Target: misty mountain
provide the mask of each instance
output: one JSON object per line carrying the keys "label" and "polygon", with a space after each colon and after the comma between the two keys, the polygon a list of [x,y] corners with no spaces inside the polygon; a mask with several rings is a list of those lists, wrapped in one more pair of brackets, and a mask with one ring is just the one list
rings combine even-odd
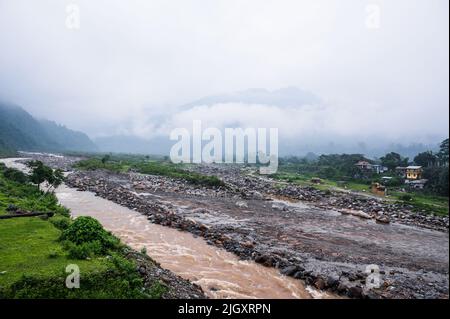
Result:
{"label": "misty mountain", "polygon": [[272,105],[282,107],[299,107],[303,105],[315,105],[320,103],[320,98],[308,91],[300,89],[296,87],[287,87],[272,91],[261,88],[250,89],[233,93],[205,97],[184,105],[183,108],[189,108],[201,105],[211,105],[221,103],[242,103],[249,104]]}
{"label": "misty mountain", "polygon": [[62,145],[65,150],[81,151],[90,152],[94,152],[98,150],[98,148],[90,138],[85,134],[81,132],[72,130],[64,126],[48,120],[40,120],[40,123],[46,132],[54,141],[60,145]]}
{"label": "misty mountain", "polygon": [[86,134],[68,129],[51,121],[43,120],[37,120],[22,108],[12,104],[0,102],[0,148],[4,150],[49,151],[57,152],[58,151],[95,151],[97,148]]}

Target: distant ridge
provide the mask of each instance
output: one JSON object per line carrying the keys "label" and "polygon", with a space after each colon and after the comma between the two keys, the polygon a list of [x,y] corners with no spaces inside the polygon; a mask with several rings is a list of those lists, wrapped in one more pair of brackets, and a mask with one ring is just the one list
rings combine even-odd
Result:
{"label": "distant ridge", "polygon": [[0,153],[9,153],[14,150],[35,151],[51,151],[55,152],[68,151],[82,151],[91,152],[97,150],[97,146],[91,141],[87,135],[81,132],[71,130],[48,120],[37,120],[22,108],[16,105],[0,101]]}

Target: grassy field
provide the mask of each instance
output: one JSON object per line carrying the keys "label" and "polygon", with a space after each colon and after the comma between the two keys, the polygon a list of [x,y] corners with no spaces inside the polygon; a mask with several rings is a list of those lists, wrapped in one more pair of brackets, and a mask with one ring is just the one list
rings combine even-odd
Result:
{"label": "grassy field", "polygon": [[[302,186],[309,186],[321,190],[327,190],[350,191],[368,194],[372,196],[377,196],[370,192],[370,183],[365,183],[354,181],[345,181],[344,183],[327,179],[321,179],[320,184],[314,183],[310,180],[316,176],[305,174],[301,174],[288,171],[284,171],[281,169],[277,174],[271,175],[271,177],[281,181],[293,183]],[[423,210],[437,215],[448,216],[449,212],[449,197],[438,196],[417,192],[403,192],[396,190],[396,188],[388,189],[388,197],[381,197],[386,200],[402,202],[407,203],[413,206],[418,210]],[[404,201],[404,195],[408,195],[412,198],[406,201]]]}
{"label": "grassy field", "polygon": [[405,194],[404,192],[394,191],[390,191],[390,197],[396,199],[396,200],[405,202],[414,206],[418,210],[423,210],[434,213],[434,214],[444,216],[448,216],[449,212],[449,197],[438,196],[426,194],[422,194],[417,192],[413,192],[407,193],[412,198],[409,200],[402,200],[402,198]]}
{"label": "grassy field", "polygon": [[21,279],[22,275],[42,277],[49,277],[61,275],[68,264],[77,264],[80,268],[81,273],[88,273],[94,271],[105,271],[108,267],[103,259],[97,258],[90,260],[77,260],[68,258],[67,254],[58,239],[61,233],[53,224],[47,221],[31,217],[29,218],[20,218],[0,220],[0,250],[1,254],[0,265],[0,286],[9,286]]}
{"label": "grassy field", "polygon": [[[165,290],[155,282],[154,289],[143,289],[143,284],[141,278],[137,273],[135,264],[124,257],[125,246],[110,234],[103,230],[98,223],[103,238],[116,243],[114,247],[109,247],[106,252],[94,251],[90,247],[100,247],[98,242],[79,245],[67,240],[63,241],[61,235],[77,223],[69,218],[67,209],[59,205],[56,197],[52,194],[45,194],[38,190],[36,186],[26,183],[20,183],[7,179],[3,174],[4,167],[0,167],[0,215],[8,214],[7,209],[13,205],[23,210],[30,210],[56,213],[53,217],[48,218],[34,217],[25,217],[5,219],[0,219],[0,298],[159,298]],[[65,270],[68,264],[77,264],[80,270],[80,289],[68,289],[65,285],[65,279],[68,274]]]}
{"label": "grassy field", "polygon": [[126,172],[131,170],[145,174],[165,176],[186,181],[193,184],[212,187],[217,186],[224,186],[224,183],[218,177],[204,175],[186,170],[181,164],[174,164],[170,162],[161,160],[144,159],[140,158],[133,159],[129,157],[125,158],[118,156],[114,156],[102,161],[102,157],[94,157],[81,161],[77,163],[77,168],[89,170],[104,169],[116,172]]}

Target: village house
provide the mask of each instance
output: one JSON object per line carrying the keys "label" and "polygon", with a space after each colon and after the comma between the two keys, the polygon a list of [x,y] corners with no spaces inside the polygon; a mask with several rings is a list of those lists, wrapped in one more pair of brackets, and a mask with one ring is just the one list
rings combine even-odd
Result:
{"label": "village house", "polygon": [[376,172],[378,174],[384,173],[384,172],[388,171],[388,168],[379,164],[373,164],[372,166],[372,170]]}
{"label": "village house", "polygon": [[407,167],[406,168],[406,178],[409,180],[419,180],[423,177],[422,176],[423,171],[422,166],[409,166]]}
{"label": "village house", "polygon": [[364,161],[360,161],[355,164],[355,167],[356,165],[359,169],[364,170],[371,170],[372,168],[372,164],[368,163],[370,162]]}
{"label": "village house", "polygon": [[416,189],[423,189],[428,180],[426,179],[421,179],[417,180],[406,180],[405,183],[408,187]]}
{"label": "village house", "polygon": [[372,171],[378,174],[380,174],[385,172],[389,169],[379,164],[372,164],[366,161],[360,161],[355,164],[360,170],[365,171]]}
{"label": "village house", "polygon": [[412,188],[419,189],[423,189],[428,180],[422,178],[423,171],[422,166],[409,166],[407,167],[406,168],[406,177],[405,184]]}

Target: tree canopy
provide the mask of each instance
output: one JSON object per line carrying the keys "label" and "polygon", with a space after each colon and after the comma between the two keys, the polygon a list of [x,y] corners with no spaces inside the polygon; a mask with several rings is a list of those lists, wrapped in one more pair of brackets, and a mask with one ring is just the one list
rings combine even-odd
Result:
{"label": "tree canopy", "polygon": [[64,177],[62,170],[58,169],[54,170],[51,168],[45,165],[40,161],[31,161],[26,164],[30,169],[30,181],[38,186],[40,188],[41,183],[47,182],[49,187],[47,191],[49,191],[53,188],[54,189],[58,187],[63,181]]}

